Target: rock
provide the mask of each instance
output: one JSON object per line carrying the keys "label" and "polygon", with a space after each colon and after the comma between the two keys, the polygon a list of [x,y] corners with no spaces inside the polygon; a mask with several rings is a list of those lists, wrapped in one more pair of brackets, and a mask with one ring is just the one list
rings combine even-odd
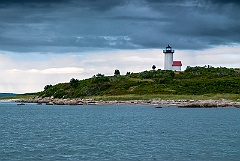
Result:
{"label": "rock", "polygon": [[70,105],[77,105],[78,102],[75,100],[71,100],[67,103]]}
{"label": "rock", "polygon": [[46,105],[54,105],[54,103],[52,102],[47,102]]}
{"label": "rock", "polygon": [[193,102],[192,100],[186,103],[178,104],[178,107],[183,108],[185,107],[190,108],[214,108],[212,107],[216,108],[217,107],[217,103],[216,102],[211,100],[209,101],[195,101]]}
{"label": "rock", "polygon": [[237,108],[240,108],[240,102],[236,102],[233,106]]}
{"label": "rock", "polygon": [[160,108],[163,106],[177,106],[180,108],[209,108],[224,107],[233,106],[239,108],[240,108],[240,102],[233,102],[229,100],[222,99],[216,100],[176,100],[178,101],[170,100],[155,100],[157,99],[151,100],[136,100],[120,101],[114,100],[116,101],[95,101],[92,99],[74,99],[66,98],[58,99],[51,97],[43,97],[45,98],[38,97],[34,97],[36,98],[28,99],[24,99],[18,100],[15,102],[32,103],[36,103],[39,105],[46,103],[46,105],[52,105],[56,104],[57,105],[89,105],[110,104],[133,104],[152,105],[157,107],[155,108]]}
{"label": "rock", "polygon": [[214,101],[202,101],[204,102],[199,102],[200,106],[201,107],[210,108],[215,107],[216,108],[217,107],[217,103]]}
{"label": "rock", "polygon": [[59,101],[54,101],[54,104],[59,105],[64,105],[64,102],[61,100],[57,100]]}

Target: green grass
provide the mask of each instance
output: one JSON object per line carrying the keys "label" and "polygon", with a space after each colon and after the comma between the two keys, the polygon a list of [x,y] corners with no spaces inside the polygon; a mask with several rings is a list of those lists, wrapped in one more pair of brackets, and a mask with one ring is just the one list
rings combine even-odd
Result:
{"label": "green grass", "polygon": [[222,68],[191,67],[188,67],[185,71],[177,74],[172,71],[157,70],[145,71],[137,73],[132,73],[125,76],[105,76],[102,74],[98,74],[92,78],[81,80],[71,79],[69,83],[60,83],[56,85],[47,85],[44,91],[40,92],[38,95],[43,97],[66,98],[73,98],[91,96],[97,99],[120,100],[141,99],[145,100],[150,99],[170,99],[174,100],[181,99],[217,99],[222,98],[234,100],[238,100],[240,92],[240,74],[232,69]]}
{"label": "green grass", "polygon": [[150,100],[154,99],[169,100],[207,100],[211,100],[209,99],[216,100],[221,99],[221,98],[234,101],[240,101],[240,94],[214,94],[196,95],[179,95],[161,94],[153,94],[141,95],[130,94],[126,95],[108,96],[95,96],[89,97],[95,100]]}
{"label": "green grass", "polygon": [[147,79],[133,78],[129,78],[129,81],[142,82],[155,82],[151,79]]}

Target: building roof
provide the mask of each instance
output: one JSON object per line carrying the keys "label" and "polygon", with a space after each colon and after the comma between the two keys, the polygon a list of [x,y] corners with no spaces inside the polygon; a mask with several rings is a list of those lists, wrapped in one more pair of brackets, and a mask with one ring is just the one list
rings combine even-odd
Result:
{"label": "building roof", "polygon": [[172,67],[173,66],[182,66],[182,65],[181,61],[173,61]]}

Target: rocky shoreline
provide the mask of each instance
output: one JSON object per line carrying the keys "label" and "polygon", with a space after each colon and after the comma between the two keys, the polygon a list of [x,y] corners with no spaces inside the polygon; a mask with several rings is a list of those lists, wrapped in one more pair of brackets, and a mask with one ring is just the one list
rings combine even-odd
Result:
{"label": "rocky shoreline", "polygon": [[120,101],[114,100],[116,101],[107,101],[99,100],[101,101],[96,101],[92,99],[82,99],[78,98],[74,99],[58,99],[51,97],[47,97],[43,98],[39,97],[36,97],[32,99],[24,99],[16,100],[16,102],[25,103],[36,103],[39,105],[45,104],[48,105],[106,105],[119,104],[119,105],[123,104],[144,105],[153,105],[158,107],[165,106],[176,106],[180,108],[207,108],[228,107],[233,107],[240,108],[240,102],[236,102],[228,100],[223,99],[215,100],[136,100]]}

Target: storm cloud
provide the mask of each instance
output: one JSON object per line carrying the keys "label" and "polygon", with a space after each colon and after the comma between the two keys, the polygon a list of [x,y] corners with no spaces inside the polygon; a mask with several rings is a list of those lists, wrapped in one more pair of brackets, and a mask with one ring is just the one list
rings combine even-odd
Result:
{"label": "storm cloud", "polygon": [[146,70],[151,70],[152,64],[156,65],[158,69],[163,69],[164,56],[162,51],[168,43],[175,49],[174,60],[181,60],[183,64],[182,71],[188,66],[203,66],[209,64],[213,66],[224,66],[234,68],[239,68],[240,34],[240,1],[228,0],[173,0],[169,1],[163,0],[37,0],[0,0],[0,92],[13,92],[17,93],[36,92],[43,90],[44,86],[48,84],[56,84],[62,82],[69,82],[70,78],[85,79],[100,73],[107,75],[113,75],[114,69],[119,69],[123,75],[127,72],[138,72]]}
{"label": "storm cloud", "polygon": [[209,48],[220,45],[230,45],[239,44],[240,40],[240,22],[239,18],[240,6],[240,2],[231,0],[212,0],[208,1],[200,0],[174,0],[170,1],[156,0],[90,0],[43,0],[39,1],[31,0],[9,0],[0,2],[0,50],[4,51],[25,52],[71,52],[104,49],[141,49],[162,48],[167,44],[171,44],[178,49],[189,49],[196,50]]}

